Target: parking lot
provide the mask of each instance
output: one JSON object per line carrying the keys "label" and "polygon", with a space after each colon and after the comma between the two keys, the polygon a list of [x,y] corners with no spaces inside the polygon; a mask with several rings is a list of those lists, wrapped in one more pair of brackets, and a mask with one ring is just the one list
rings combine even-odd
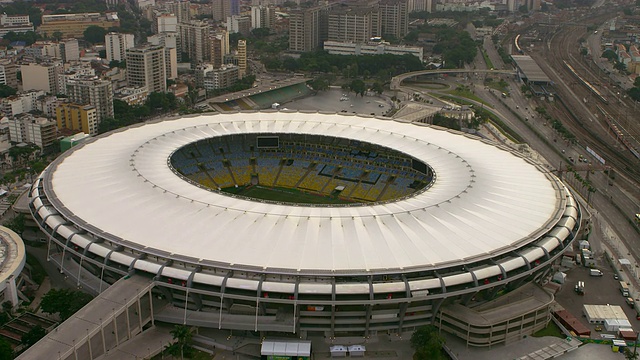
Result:
{"label": "parking lot", "polygon": [[[635,331],[640,330],[640,322],[636,318],[636,311],[626,303],[620,291],[620,280],[614,279],[614,271],[603,256],[598,261],[598,268],[602,271],[604,275],[600,277],[596,277],[590,276],[588,268],[581,266],[576,266],[571,270],[566,272],[565,283],[560,291],[556,295],[556,301],[577,318],[590,329],[592,338],[601,338],[601,334],[607,334],[603,326],[603,331],[595,331],[596,324],[589,324],[583,314],[583,304],[598,305],[619,305],[623,309]],[[577,281],[583,281],[585,284],[585,292],[583,296],[578,294],[573,290]]]}

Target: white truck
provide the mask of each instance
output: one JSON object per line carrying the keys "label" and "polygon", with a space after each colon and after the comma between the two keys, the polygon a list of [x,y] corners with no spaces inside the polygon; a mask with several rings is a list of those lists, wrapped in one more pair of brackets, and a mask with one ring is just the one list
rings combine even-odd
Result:
{"label": "white truck", "polygon": [[590,269],[590,276],[598,277],[603,276],[603,274],[601,270],[597,269]]}

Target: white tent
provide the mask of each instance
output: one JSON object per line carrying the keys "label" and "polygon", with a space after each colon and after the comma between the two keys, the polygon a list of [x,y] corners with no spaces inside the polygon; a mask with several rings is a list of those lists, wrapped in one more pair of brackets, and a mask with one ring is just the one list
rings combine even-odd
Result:
{"label": "white tent", "polygon": [[366,351],[365,346],[361,345],[352,345],[348,347],[349,355],[352,357],[363,357]]}
{"label": "white tent", "polygon": [[283,356],[295,356],[310,357],[311,351],[311,342],[309,341],[292,342],[278,341],[263,341],[261,348],[261,355],[270,356],[268,355]]}
{"label": "white tent", "polygon": [[605,327],[606,331],[611,332],[616,332],[620,330],[618,329],[624,328],[622,329],[631,327],[631,323],[627,320],[615,319],[606,319],[604,322]]}
{"label": "white tent", "polygon": [[335,346],[331,346],[330,349],[331,357],[346,357],[347,353],[347,347],[342,345],[333,345]]}

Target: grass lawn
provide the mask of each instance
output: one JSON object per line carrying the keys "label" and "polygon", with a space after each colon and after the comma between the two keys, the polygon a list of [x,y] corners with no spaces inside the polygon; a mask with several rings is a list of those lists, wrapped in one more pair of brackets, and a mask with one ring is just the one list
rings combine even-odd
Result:
{"label": "grass lawn", "polygon": [[457,88],[457,89],[446,92],[448,93],[457,96],[466,98],[483,104],[488,107],[491,107],[491,105],[480,98],[470,91],[466,89]]}
{"label": "grass lawn", "polygon": [[347,204],[353,202],[331,196],[305,192],[300,190],[287,188],[275,187],[251,186],[253,187],[234,187],[222,189],[223,191],[248,197],[272,201],[283,202],[309,204]]}
{"label": "grass lawn", "polygon": [[562,332],[558,326],[552,321],[550,321],[547,327],[537,332],[532,335],[534,337],[539,337],[550,336],[557,337],[563,339],[567,337],[562,333]]}

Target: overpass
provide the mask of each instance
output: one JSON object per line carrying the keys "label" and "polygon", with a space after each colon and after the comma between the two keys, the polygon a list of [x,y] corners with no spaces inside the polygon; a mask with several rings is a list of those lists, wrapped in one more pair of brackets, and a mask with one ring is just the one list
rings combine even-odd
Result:
{"label": "overpass", "polygon": [[437,69],[435,70],[423,70],[405,73],[396,76],[391,79],[390,88],[392,90],[400,90],[400,86],[403,81],[409,78],[415,77],[423,75],[447,74],[456,73],[476,73],[493,74],[512,75],[516,75],[516,72],[512,70],[489,70],[467,69]]}

